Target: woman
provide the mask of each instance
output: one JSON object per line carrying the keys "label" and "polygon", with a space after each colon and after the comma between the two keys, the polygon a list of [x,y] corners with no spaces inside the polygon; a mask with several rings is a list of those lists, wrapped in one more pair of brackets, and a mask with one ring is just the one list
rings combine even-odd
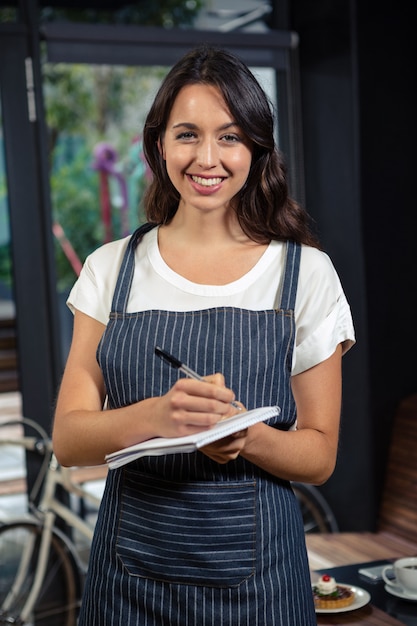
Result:
{"label": "woman", "polygon": [[[265,94],[247,67],[229,52],[202,47],[187,54],[168,73],[148,114],[144,130],[144,151],[154,176],[146,197],[148,223],[129,237],[103,246],[91,254],[68,300],[74,316],[74,336],[57,403],[53,436],[55,453],[64,465],[102,464],[107,453],[156,436],[175,437],[207,429],[236,411],[230,403],[234,398],[247,408],[279,404],[280,416],[210,445],[195,453],[143,458],[109,472],[96,527],[79,626],[105,626],[116,623],[148,625],[305,626],[316,624],[302,521],[289,480],[321,484],[329,478],[335,466],[341,405],[341,356],[355,341],[350,311],[335,270],[309,230],[307,215],[289,196],[283,161],[274,144],[273,117]],[[202,374],[209,383],[183,378],[156,357],[154,347],[159,345]]]}

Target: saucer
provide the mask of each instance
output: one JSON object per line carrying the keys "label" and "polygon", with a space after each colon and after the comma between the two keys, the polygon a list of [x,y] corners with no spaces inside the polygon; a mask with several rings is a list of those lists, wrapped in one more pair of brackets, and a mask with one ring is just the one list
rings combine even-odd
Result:
{"label": "saucer", "polygon": [[386,584],[385,586],[385,590],[392,595],[393,595],[402,599],[417,602],[417,593],[413,594],[404,590],[401,586],[396,587]]}

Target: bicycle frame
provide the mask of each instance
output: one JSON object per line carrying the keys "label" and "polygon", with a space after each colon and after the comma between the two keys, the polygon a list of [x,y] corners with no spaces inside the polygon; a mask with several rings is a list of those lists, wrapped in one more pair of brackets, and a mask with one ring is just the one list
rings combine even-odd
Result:
{"label": "bicycle frame", "polygon": [[[27,449],[50,455],[42,489],[42,492],[38,507],[32,504],[33,512],[25,517],[21,522],[34,522],[42,528],[39,555],[32,587],[20,615],[21,619],[28,620],[32,612],[44,578],[48,561],[52,535],[58,535],[63,542],[67,545],[79,570],[81,569],[81,561],[78,555],[74,544],[60,531],[55,526],[56,519],[59,518],[67,523],[69,527],[78,531],[91,542],[93,534],[93,528],[69,507],[58,500],[56,496],[57,486],[61,485],[67,494],[74,494],[89,501],[97,507],[101,500],[89,492],[71,479],[71,470],[63,467],[59,464],[52,450],[52,445],[50,439],[39,439],[24,436],[15,438],[1,439],[0,444],[18,445]],[[24,548],[18,570],[13,584],[1,608],[7,611],[11,606],[20,589],[27,574],[34,548],[35,538],[24,546]]]}
{"label": "bicycle frame", "polygon": [[71,479],[71,470],[62,467],[58,462],[54,454],[52,454],[47,474],[45,480],[45,484],[42,496],[38,508],[39,512],[46,516],[51,514],[60,518],[65,521],[68,525],[82,533],[85,537],[91,541],[93,534],[93,528],[87,523],[68,506],[61,503],[56,497],[56,490],[58,485],[62,486],[68,494],[73,494],[88,500],[97,507],[100,503],[100,499],[75,483]]}

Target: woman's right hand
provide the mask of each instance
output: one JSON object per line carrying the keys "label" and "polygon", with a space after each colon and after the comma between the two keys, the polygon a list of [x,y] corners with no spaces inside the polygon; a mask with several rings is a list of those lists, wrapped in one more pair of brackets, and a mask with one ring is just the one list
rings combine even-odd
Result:
{"label": "woman's right hand", "polygon": [[226,387],[222,374],[207,376],[204,382],[182,378],[178,380],[166,394],[160,397],[151,397],[137,403],[110,410],[103,408],[105,397],[105,385],[96,357],[97,347],[106,326],[77,310],[74,317],[74,334],[55,409],[53,432],[53,447],[59,462],[66,466],[79,466],[103,464],[106,455],[120,449],[158,436],[173,437],[188,435],[211,428],[220,420],[231,414],[231,402],[234,398],[234,392]]}
{"label": "woman's right hand", "polygon": [[179,379],[165,395],[161,397],[155,408],[155,413],[151,419],[156,420],[155,425],[158,431],[158,436],[171,437],[185,436],[211,428],[219,421],[234,413],[230,403],[234,400],[234,392],[226,387],[223,376],[219,373],[205,377],[204,382],[192,379],[184,378]]}

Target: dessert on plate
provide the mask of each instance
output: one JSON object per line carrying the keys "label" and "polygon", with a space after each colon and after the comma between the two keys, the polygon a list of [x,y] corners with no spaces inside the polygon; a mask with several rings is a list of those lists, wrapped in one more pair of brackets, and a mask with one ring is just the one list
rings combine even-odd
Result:
{"label": "dessert on plate", "polygon": [[317,609],[323,609],[332,610],[346,607],[353,603],[355,595],[352,589],[348,586],[337,584],[334,578],[324,573],[320,578],[317,583],[313,585],[313,591],[315,607]]}

